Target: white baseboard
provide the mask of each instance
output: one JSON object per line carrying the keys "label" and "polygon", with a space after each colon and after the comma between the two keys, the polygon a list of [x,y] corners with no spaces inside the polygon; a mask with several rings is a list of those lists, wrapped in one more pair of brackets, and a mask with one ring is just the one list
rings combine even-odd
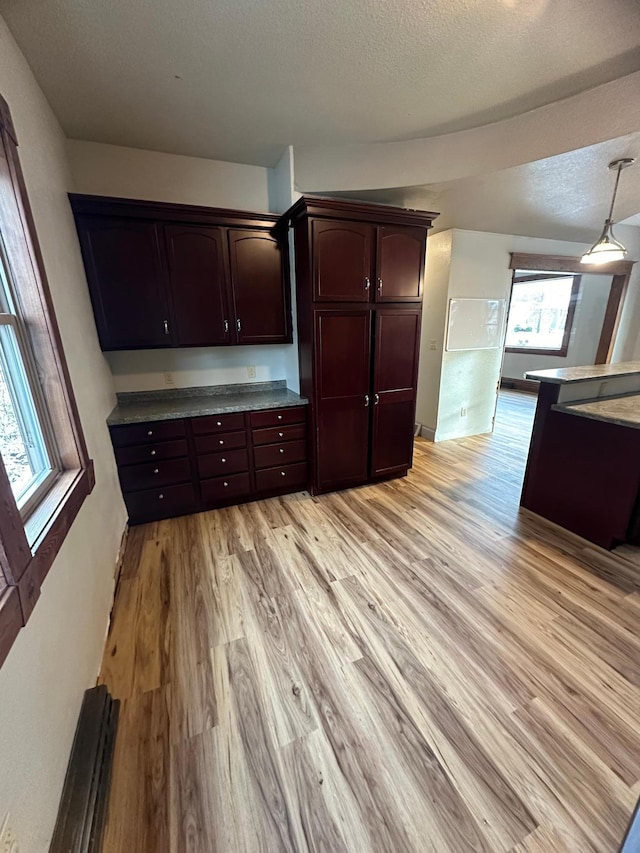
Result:
{"label": "white baseboard", "polygon": [[435,440],[435,430],[430,428],[423,425],[420,431],[420,435],[424,438],[432,442],[436,441]]}

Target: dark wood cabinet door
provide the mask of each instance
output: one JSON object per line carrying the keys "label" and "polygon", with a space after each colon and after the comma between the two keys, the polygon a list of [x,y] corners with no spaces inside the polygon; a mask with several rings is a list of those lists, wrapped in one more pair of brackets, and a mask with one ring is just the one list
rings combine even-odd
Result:
{"label": "dark wood cabinet door", "polygon": [[375,229],[371,224],[345,221],[335,221],[313,220],[312,225],[313,279],[314,301],[337,302],[369,302],[371,297],[373,265],[373,252]]}
{"label": "dark wood cabinet door", "polygon": [[164,229],[169,265],[169,272],[175,320],[174,338],[178,346],[207,346],[228,344],[231,339],[231,319],[228,308],[226,263],[223,228],[183,225],[167,225]]}
{"label": "dark wood cabinet door", "polygon": [[316,485],[319,490],[345,487],[363,482],[367,479],[368,471],[370,421],[370,398],[371,314],[369,310],[316,310],[315,315],[315,342],[317,365],[316,403],[317,409],[316,423],[317,431]]}
{"label": "dark wood cabinet door", "polygon": [[77,226],[102,350],[114,350],[165,347],[173,344],[165,268],[161,251],[158,229],[154,223],[115,217],[85,216],[77,218]]}
{"label": "dark wood cabinet door", "polygon": [[257,344],[291,342],[291,317],[289,295],[286,289],[281,244],[266,232],[229,230],[229,245],[231,278],[235,311],[235,332],[237,344]]}
{"label": "dark wood cabinet door", "polygon": [[373,428],[371,469],[372,477],[403,471],[412,465],[416,391],[420,336],[421,308],[380,308],[376,311],[373,390]]}
{"label": "dark wood cabinet door", "polygon": [[375,302],[393,302],[416,301],[421,300],[426,248],[426,232],[425,228],[406,226],[380,226],[377,230],[377,256],[375,290]]}

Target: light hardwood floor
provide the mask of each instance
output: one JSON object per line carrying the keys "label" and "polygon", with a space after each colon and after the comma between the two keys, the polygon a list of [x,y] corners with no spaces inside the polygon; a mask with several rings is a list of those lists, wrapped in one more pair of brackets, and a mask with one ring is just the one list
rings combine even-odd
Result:
{"label": "light hardwood floor", "polygon": [[517,509],[533,407],[533,397],[503,392],[495,434],[435,444],[417,440],[414,469],[405,479],[313,499],[306,493],[131,529],[101,677],[122,704],[104,853],[279,853],[283,851],[324,851],[328,853],[510,851],[524,853],[616,851],[640,789],[640,577],[636,548],[608,554]]}

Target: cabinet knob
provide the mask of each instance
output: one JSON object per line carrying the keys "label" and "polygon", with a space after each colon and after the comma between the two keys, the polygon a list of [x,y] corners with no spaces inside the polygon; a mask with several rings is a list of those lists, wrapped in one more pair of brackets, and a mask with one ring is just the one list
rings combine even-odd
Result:
{"label": "cabinet knob", "polygon": [[226,463],[227,459],[226,461],[226,458],[223,457],[221,460],[222,463]]}
{"label": "cabinet knob", "polygon": [[367,407],[369,406],[370,398],[368,394],[365,394],[364,397],[364,403],[365,407]]}
{"label": "cabinet knob", "polygon": [[153,435],[153,430],[148,430],[147,433],[148,437],[149,436]]}
{"label": "cabinet knob", "polygon": [[278,435],[279,437],[283,437],[283,432],[279,432]]}
{"label": "cabinet knob", "polygon": [[365,277],[364,280],[364,290],[368,292],[370,288],[370,279],[369,277]]}
{"label": "cabinet knob", "polygon": [[281,476],[284,477],[286,476],[286,473],[283,471],[281,471]]}
{"label": "cabinet knob", "polygon": [[282,420],[283,416],[280,414],[276,417],[278,417],[278,420]]}
{"label": "cabinet knob", "polygon": [[221,421],[217,421],[216,424],[219,428],[222,424],[222,422]]}
{"label": "cabinet knob", "polygon": [[155,476],[156,475],[159,473],[159,469],[155,468],[153,472]]}
{"label": "cabinet knob", "polygon": [[164,332],[165,335],[169,335],[169,324],[167,319],[163,320]]}
{"label": "cabinet knob", "polygon": [[156,455],[156,451],[154,450],[153,449],[150,453],[151,456],[155,456]]}
{"label": "cabinet knob", "polygon": [[224,487],[228,487],[228,482],[226,481],[224,481],[223,484]]}
{"label": "cabinet knob", "polygon": [[219,444],[222,445],[224,445],[224,440],[219,440]]}
{"label": "cabinet knob", "polygon": [[159,501],[160,500],[164,499],[164,496],[161,492],[158,496]]}
{"label": "cabinet knob", "polygon": [[280,448],[279,451],[280,454],[283,454],[284,453],[284,449],[282,448]]}

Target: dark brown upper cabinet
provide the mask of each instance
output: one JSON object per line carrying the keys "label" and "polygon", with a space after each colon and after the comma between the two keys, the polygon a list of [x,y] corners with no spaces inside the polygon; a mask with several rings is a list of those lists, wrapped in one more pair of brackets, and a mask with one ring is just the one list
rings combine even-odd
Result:
{"label": "dark brown upper cabinet", "polygon": [[235,332],[238,344],[260,344],[283,343],[291,339],[289,326],[290,307],[283,281],[283,268],[282,247],[279,241],[262,231],[229,230],[229,245],[231,280],[234,308]]}
{"label": "dark brown upper cabinet", "polygon": [[79,216],[76,220],[100,342],[103,350],[168,347],[172,345],[171,316],[164,259],[161,245],[162,235],[155,223],[119,217]]}
{"label": "dark brown upper cabinet", "polygon": [[92,196],[70,195],[81,245],[102,350],[288,343],[292,338],[286,229],[276,230],[277,218],[266,214]]}
{"label": "dark brown upper cabinet", "polygon": [[317,220],[312,222],[313,272],[314,300],[329,302],[370,302],[371,286],[373,274],[373,253],[375,230],[371,225],[350,222]]}
{"label": "dark brown upper cabinet", "polygon": [[175,341],[178,346],[190,347],[227,344],[231,342],[231,315],[229,309],[227,267],[225,261],[224,230],[213,227],[181,225],[168,225],[164,229],[168,258],[175,327],[174,332]]}
{"label": "dark brown upper cabinet", "polygon": [[426,230],[420,227],[402,226],[380,226],[377,230],[377,253],[375,295],[375,302],[415,302],[421,299],[424,273],[426,246]]}

